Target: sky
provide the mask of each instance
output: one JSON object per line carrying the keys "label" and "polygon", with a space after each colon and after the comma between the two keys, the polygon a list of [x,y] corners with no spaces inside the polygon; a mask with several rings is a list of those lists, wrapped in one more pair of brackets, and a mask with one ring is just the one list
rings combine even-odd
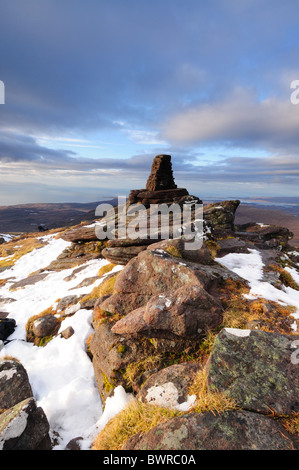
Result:
{"label": "sky", "polygon": [[42,202],[90,202],[128,194],[130,189],[144,189],[154,156],[160,154],[171,154],[176,185],[202,198],[235,198],[250,197],[299,196],[299,106],[295,88],[290,87],[299,77],[299,1],[293,0],[119,0],[0,0],[0,83],[4,85],[5,101],[0,107],[0,205]]}

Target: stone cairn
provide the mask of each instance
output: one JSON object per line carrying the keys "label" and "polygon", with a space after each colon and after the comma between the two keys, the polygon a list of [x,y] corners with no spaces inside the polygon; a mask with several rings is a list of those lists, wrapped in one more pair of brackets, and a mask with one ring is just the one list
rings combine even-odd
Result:
{"label": "stone cairn", "polygon": [[186,188],[178,188],[174,180],[170,155],[159,155],[154,158],[150,175],[147,181],[146,188],[137,190],[131,190],[129,196],[128,201],[129,205],[138,203],[143,204],[147,209],[152,204],[160,204],[164,203],[168,204],[177,203],[185,203],[186,197],[190,198],[189,194]]}

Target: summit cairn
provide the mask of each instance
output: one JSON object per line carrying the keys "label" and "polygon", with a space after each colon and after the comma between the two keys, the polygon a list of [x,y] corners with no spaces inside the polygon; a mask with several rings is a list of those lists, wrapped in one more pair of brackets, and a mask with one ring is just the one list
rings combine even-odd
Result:
{"label": "summit cairn", "polygon": [[171,155],[157,155],[154,159],[151,170],[151,173],[148,179],[146,186],[146,191],[156,191],[163,190],[176,189],[177,187],[174,181],[171,160]]}
{"label": "summit cairn", "polygon": [[190,196],[186,188],[178,188],[174,180],[171,161],[171,156],[162,154],[155,157],[151,168],[151,172],[146,184],[146,189],[131,190],[128,200],[129,204],[142,204],[146,207],[148,207],[152,204],[160,204],[164,203],[169,204],[175,203],[184,204],[187,195],[187,200]]}

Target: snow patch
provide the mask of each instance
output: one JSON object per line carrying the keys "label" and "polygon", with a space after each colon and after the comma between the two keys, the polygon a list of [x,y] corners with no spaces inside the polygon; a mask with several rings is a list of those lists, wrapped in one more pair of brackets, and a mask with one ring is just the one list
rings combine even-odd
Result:
{"label": "snow patch", "polygon": [[251,330],[249,329],[243,329],[229,328],[225,328],[225,331],[231,334],[232,335],[239,337],[246,337],[250,336],[251,332]]}

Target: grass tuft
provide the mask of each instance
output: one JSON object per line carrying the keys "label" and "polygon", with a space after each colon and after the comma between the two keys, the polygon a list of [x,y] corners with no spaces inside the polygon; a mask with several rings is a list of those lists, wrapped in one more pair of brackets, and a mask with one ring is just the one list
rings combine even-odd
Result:
{"label": "grass tuft", "polygon": [[137,433],[143,433],[148,431],[159,424],[177,416],[183,415],[179,411],[141,403],[134,400],[128,405],[121,412],[111,419],[101,432],[98,435],[93,443],[92,450],[121,450],[126,442]]}

